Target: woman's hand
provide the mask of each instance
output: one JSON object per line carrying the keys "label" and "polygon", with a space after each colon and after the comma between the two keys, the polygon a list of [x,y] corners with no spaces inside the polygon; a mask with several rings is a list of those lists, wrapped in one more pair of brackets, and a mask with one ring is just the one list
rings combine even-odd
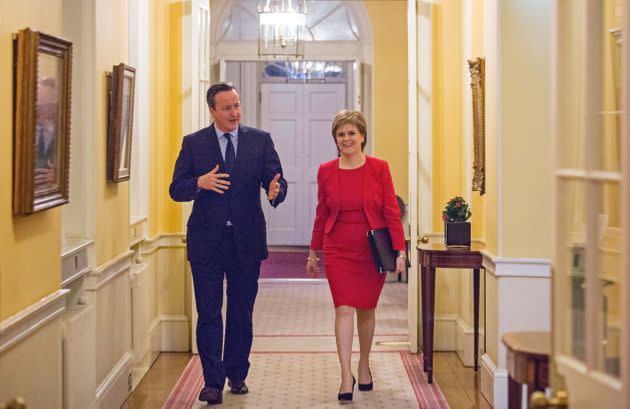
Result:
{"label": "woman's hand", "polygon": [[310,250],[309,253],[307,260],[306,270],[307,276],[312,277],[310,278],[318,277],[320,273],[318,263],[319,259],[317,256],[316,252],[314,250]]}
{"label": "woman's hand", "polygon": [[401,251],[396,259],[396,269],[393,273],[403,273],[406,269],[406,256],[405,252]]}

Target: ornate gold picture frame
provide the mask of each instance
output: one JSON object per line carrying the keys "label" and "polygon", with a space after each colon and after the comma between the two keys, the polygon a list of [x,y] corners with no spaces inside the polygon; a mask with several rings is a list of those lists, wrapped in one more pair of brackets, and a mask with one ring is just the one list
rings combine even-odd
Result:
{"label": "ornate gold picture frame", "polygon": [[474,60],[468,60],[471,77],[473,120],[473,148],[474,152],[472,190],[479,191],[482,196],[485,192],[485,59],[479,57]]}
{"label": "ornate gold picture frame", "polygon": [[130,176],[131,152],[133,125],[135,78],[135,69],[122,63],[113,67],[112,75],[108,75],[108,121],[107,154],[107,181],[114,183],[128,180]]}
{"label": "ornate gold picture frame", "polygon": [[72,42],[27,28],[14,35],[14,150],[13,209],[14,215],[27,215],[68,203],[71,93]]}

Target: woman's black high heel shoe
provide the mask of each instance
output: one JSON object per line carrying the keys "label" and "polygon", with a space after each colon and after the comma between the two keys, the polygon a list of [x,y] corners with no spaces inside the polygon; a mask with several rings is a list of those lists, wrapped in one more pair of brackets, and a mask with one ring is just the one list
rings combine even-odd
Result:
{"label": "woman's black high heel shoe", "polygon": [[353,392],[356,381],[354,375],[353,377],[352,392],[345,393],[341,393],[341,391],[338,395],[338,400],[344,402],[348,402],[353,400]]}
{"label": "woman's black high heel shoe", "polygon": [[363,384],[359,383],[358,385],[358,389],[361,391],[369,391],[373,390],[373,378],[370,369],[370,374],[371,382],[367,384]]}

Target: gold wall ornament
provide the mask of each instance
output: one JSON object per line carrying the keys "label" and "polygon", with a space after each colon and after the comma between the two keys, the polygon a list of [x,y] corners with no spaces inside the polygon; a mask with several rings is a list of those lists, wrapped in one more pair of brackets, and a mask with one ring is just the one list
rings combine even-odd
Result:
{"label": "gold wall ornament", "polygon": [[485,58],[478,57],[474,60],[468,60],[469,68],[471,75],[472,101],[473,113],[473,146],[474,152],[472,190],[479,191],[482,196],[485,192]]}

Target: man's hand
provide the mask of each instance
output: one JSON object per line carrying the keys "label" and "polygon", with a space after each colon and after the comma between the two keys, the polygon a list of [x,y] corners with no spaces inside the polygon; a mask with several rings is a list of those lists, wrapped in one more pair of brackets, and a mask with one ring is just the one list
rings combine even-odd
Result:
{"label": "man's hand", "polygon": [[49,159],[46,167],[42,168],[35,168],[35,175],[34,182],[36,186],[41,186],[51,184],[53,184],[55,180],[55,176],[54,165]]}
{"label": "man's hand", "polygon": [[197,184],[198,188],[206,190],[210,190],[218,193],[223,194],[225,190],[229,189],[230,181],[223,179],[229,177],[229,174],[223,173],[218,173],[219,165],[217,164],[211,171],[204,175],[200,176],[197,180]]}
{"label": "man's hand", "polygon": [[269,185],[267,199],[270,200],[274,200],[278,195],[280,188],[279,180],[281,176],[278,172],[270,183]]}

